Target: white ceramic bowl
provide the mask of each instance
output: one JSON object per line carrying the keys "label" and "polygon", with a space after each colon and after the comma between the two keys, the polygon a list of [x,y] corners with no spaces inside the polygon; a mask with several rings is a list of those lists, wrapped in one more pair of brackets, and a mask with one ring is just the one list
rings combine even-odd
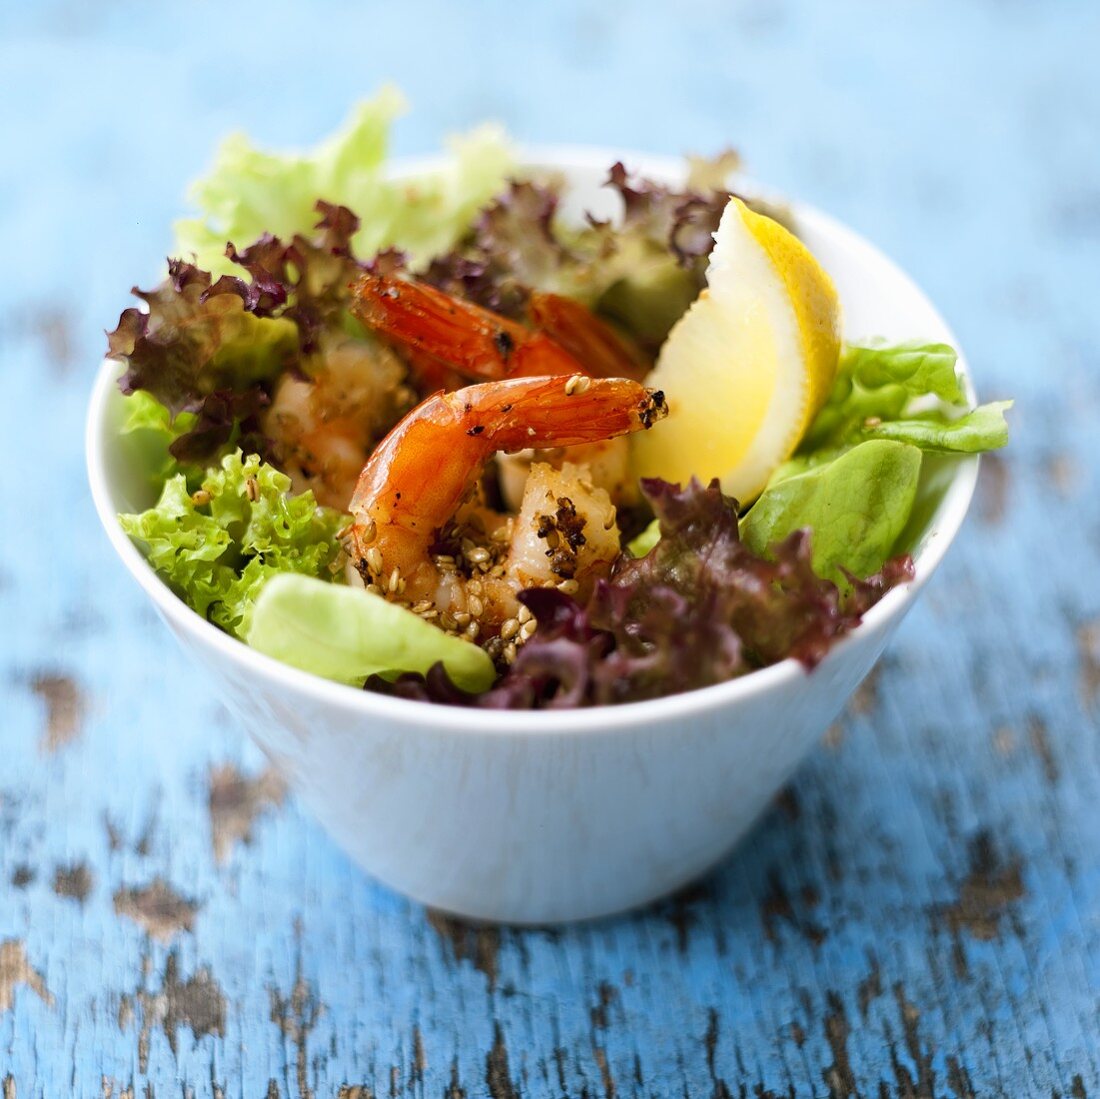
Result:
{"label": "white ceramic bowl", "polygon": [[[384,697],[328,682],[275,662],[227,636],[189,609],[164,585],[122,531],[115,515],[149,506],[125,439],[118,432],[123,402],[115,386],[118,364],[107,361],[100,371],[90,403],[86,455],[95,505],[112,545],[184,647],[208,672],[216,690],[337,842],[372,876],[423,903],[476,920],[545,923],[600,916],[643,904],[687,884],[721,859],[746,831],[834,718],[871,667],[960,528],[978,474],[976,458],[928,464],[927,501],[911,538],[917,578],[890,592],[811,674],[791,660],[731,682],[650,702],[572,712],[480,712]],[[812,208],[794,206],[799,232],[835,280],[844,307],[846,338],[929,339],[957,344],[940,315],[909,278],[861,237]],[[530,154],[527,163],[564,170],[571,186],[566,215],[588,208],[607,214],[614,206],[601,183],[616,158],[656,179],[682,180],[681,162],[605,150],[543,149]],[[408,173],[431,163],[422,161],[403,165]]]}

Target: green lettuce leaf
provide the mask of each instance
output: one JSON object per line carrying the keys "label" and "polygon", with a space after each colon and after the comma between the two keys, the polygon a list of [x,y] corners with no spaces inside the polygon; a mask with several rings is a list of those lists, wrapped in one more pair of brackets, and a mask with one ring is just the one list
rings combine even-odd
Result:
{"label": "green lettuce leaf", "polygon": [[269,579],[256,602],[247,636],[248,643],[259,651],[295,667],[343,683],[361,686],[371,674],[425,673],[440,662],[454,683],[465,691],[480,692],[490,687],[495,677],[494,664],[485,652],[474,644],[448,634],[408,610],[357,588],[335,586],[302,576],[284,574]]}
{"label": "green lettuce leaf", "polygon": [[423,262],[448,248],[468,229],[477,210],[500,190],[515,161],[499,127],[484,126],[449,142],[450,161],[440,170],[397,183],[384,178],[391,123],[406,109],[402,95],[390,86],[357,107],[343,129],[306,154],[274,154],[256,148],[240,133],[223,141],[210,172],[191,186],[190,197],[198,209],[198,217],[176,223],[178,252],[195,256],[196,265],[217,273],[232,273],[232,265],[225,255],[226,241],[248,242],[267,232],[285,239],[311,231],[318,199],[348,207],[359,216],[361,225],[353,241],[356,254],[367,257],[386,247],[398,247]]}
{"label": "green lettuce leaf", "polygon": [[761,555],[800,529],[812,530],[812,562],[815,573],[846,587],[845,570],[860,579],[873,574],[886,561],[906,524],[916,496],[922,453],[916,445],[888,440],[864,441],[831,461],[772,483],[748,512],[740,524],[741,537],[750,549]]}
{"label": "green lettuce leaf", "polygon": [[929,412],[920,417],[883,422],[877,426],[865,427],[864,434],[870,437],[896,440],[913,444],[924,450],[961,453],[978,453],[1006,446],[1008,439],[1008,429],[1003,413],[1013,405],[1012,401],[987,403],[958,418],[950,419],[934,412]]}
{"label": "green lettuce leaf", "polygon": [[888,438],[911,442],[923,449],[972,452],[996,448],[1007,444],[1007,428],[1002,415],[1012,402],[990,403],[963,416],[968,400],[956,370],[957,354],[949,345],[911,342],[892,346],[872,347],[849,346],[844,349],[834,385],[825,403],[801,441],[797,455],[805,456],[823,449],[838,449],[871,438]]}
{"label": "green lettuce leaf", "polygon": [[291,479],[252,454],[244,458],[239,450],[208,471],[197,490],[190,491],[186,476],[180,472],[166,481],[157,504],[143,513],[119,516],[123,529],[142,549],[155,570],[194,610],[235,636],[246,635],[256,595],[270,576],[290,572],[332,580],[341,550],[335,534],[347,517],[336,511],[318,508],[310,492],[290,497]]}

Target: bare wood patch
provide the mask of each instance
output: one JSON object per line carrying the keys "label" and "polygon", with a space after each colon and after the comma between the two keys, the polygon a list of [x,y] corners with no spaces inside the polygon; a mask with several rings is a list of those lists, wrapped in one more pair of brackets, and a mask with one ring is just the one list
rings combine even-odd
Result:
{"label": "bare wood patch", "polygon": [[1080,479],[1080,468],[1069,453],[1060,452],[1050,456],[1045,465],[1045,470],[1048,482],[1056,494],[1065,499],[1073,495]]}
{"label": "bare wood patch", "polygon": [[848,706],[849,712],[860,716],[868,716],[874,712],[878,706],[879,692],[879,685],[881,674],[881,665],[876,665],[857,687],[853,694]]}
{"label": "bare wood patch", "polygon": [[[206,1036],[224,1037],[226,1005],[224,993],[208,967],[202,967],[184,981],[179,978],[177,955],[174,951],[167,956],[160,989],[152,992],[140,987],[133,996],[141,1010],[141,1022],[138,1040],[138,1066],[142,1075],[148,1071],[149,1045],[153,1028],[160,1027],[174,1055],[178,1054],[178,1029],[184,1026],[189,1027],[196,1041]],[[146,958],[143,965],[145,979],[149,977],[150,961]],[[132,1005],[126,1013],[127,1026],[133,1017]],[[123,1024],[123,1012],[120,1006],[119,1025]]]}
{"label": "bare wood patch", "polygon": [[690,885],[679,891],[670,898],[660,907],[659,912],[675,931],[678,949],[681,954],[685,954],[688,948],[690,932],[699,922],[698,907],[713,897],[712,885],[705,881]]}
{"label": "bare wood patch", "polygon": [[161,878],[157,877],[148,886],[119,889],[114,895],[113,900],[115,914],[134,920],[149,935],[161,942],[168,943],[180,932],[192,933],[194,920],[200,906],[196,902],[181,895]]}
{"label": "bare wood patch", "polygon": [[252,840],[252,828],[257,818],[268,809],[280,807],[285,797],[285,786],[281,778],[269,767],[255,777],[245,777],[232,763],[210,769],[208,783],[208,804],[214,857],[218,864],[224,863],[239,843],[249,844]]}
{"label": "bare wood patch", "polygon": [[67,866],[60,866],[55,869],[53,884],[53,891],[59,897],[75,899],[82,907],[94,886],[94,877],[91,871],[85,863],[82,862]]}
{"label": "bare wood patch", "polygon": [[72,318],[67,312],[56,308],[44,307],[30,317],[30,327],[33,334],[41,343],[52,366],[61,375],[67,374],[74,362],[74,342],[72,334]]}
{"label": "bare wood patch", "polygon": [[[826,932],[821,926],[804,914],[797,913],[777,870],[773,867],[768,877],[768,892],[761,903],[760,912],[765,934],[768,940],[773,943],[778,942],[778,926],[780,921],[786,922],[817,948],[826,938]],[[813,907],[817,902],[816,889],[804,890],[801,900],[804,907]]]}
{"label": "bare wood patch", "polygon": [[968,974],[968,966],[962,938],[964,934],[980,941],[991,941],[1000,937],[1002,920],[1014,904],[1025,896],[1021,862],[1017,859],[1005,861],[995,847],[990,833],[984,829],[971,839],[969,855],[969,872],[960,885],[957,900],[938,909],[937,914],[954,938],[953,958],[956,975],[961,979]]}
{"label": "bare wood patch", "polygon": [[799,820],[801,813],[801,807],[798,796],[797,789],[791,784],[784,787],[776,797],[774,804],[782,811],[789,821],[793,822]]}
{"label": "bare wood patch", "polygon": [[119,1031],[124,1032],[128,1029],[134,1018],[134,1004],[133,999],[129,994],[123,993],[120,998],[117,1015],[117,1023]]}
{"label": "bare wood patch", "polygon": [[949,1055],[946,1060],[947,1066],[947,1081],[956,1099],[977,1099],[968,1070],[959,1061],[955,1056]]}
{"label": "bare wood patch", "polygon": [[429,925],[449,947],[455,962],[469,960],[486,978],[490,991],[495,990],[498,974],[498,957],[501,939],[500,929],[494,926],[486,925],[475,926],[441,912],[429,909],[426,914]]}
{"label": "bare wood patch", "polygon": [[1016,745],[1016,738],[1013,729],[1008,726],[1000,726],[993,733],[993,745],[999,756],[1006,758],[1014,753]]}
{"label": "bare wood patch", "polygon": [[825,1037],[832,1054],[833,1061],[823,1072],[823,1079],[828,1088],[831,1099],[848,1099],[857,1094],[856,1082],[851,1066],[847,1045],[850,1027],[842,1000],[835,992],[829,991],[827,995],[827,1010],[824,1026]]}
{"label": "bare wood patch", "polygon": [[83,690],[71,676],[61,674],[42,672],[33,676],[30,682],[31,691],[45,703],[46,711],[45,721],[40,739],[40,748],[44,753],[53,754],[80,737],[87,711],[87,703]]}
{"label": "bare wood patch", "polygon": [[24,941],[16,939],[8,939],[0,942],[0,1015],[10,1011],[14,1005],[15,989],[21,985],[31,989],[47,1007],[53,1007],[54,999],[46,985],[43,975],[32,967],[26,955]]}
{"label": "bare wood patch", "polygon": [[870,969],[868,975],[859,982],[857,993],[858,1003],[861,1017],[866,1023],[871,1003],[881,995],[883,990],[880,967],[877,959],[872,953],[869,957]]}
{"label": "bare wood patch", "polygon": [[[452,1060],[450,1080],[443,1099],[467,1099],[467,1091],[461,1084],[459,1076],[457,1059]],[[369,1095],[363,1099],[373,1099]]]}
{"label": "bare wood patch", "polygon": [[891,1047],[891,1060],[900,1095],[917,1097],[917,1099],[936,1099],[937,1094],[931,1050],[923,1049],[919,1030],[920,1010],[906,998],[903,986],[900,982],[894,985],[895,998],[901,1020],[907,1051],[917,1070],[917,1075],[915,1080],[907,1066],[901,1063],[895,1050]]}
{"label": "bare wood patch", "polygon": [[322,1010],[312,988],[303,976],[300,955],[296,963],[295,981],[289,996],[284,998],[276,988],[270,989],[270,1020],[278,1026],[282,1034],[294,1045],[296,1053],[296,1079],[298,1099],[313,1099],[314,1093],[308,1082],[308,1041]]}
{"label": "bare wood patch", "polygon": [[510,1076],[508,1053],[499,1022],[494,1027],[494,1042],[486,1058],[486,1082],[491,1099],[520,1099],[520,1094],[514,1086]]}
{"label": "bare wood patch", "polygon": [[11,883],[14,888],[19,889],[24,889],[35,880],[36,875],[34,869],[26,864],[18,864],[13,869],[11,877]]}
{"label": "bare wood patch", "polygon": [[712,1093],[713,1099],[732,1099],[730,1090],[724,1079],[717,1073],[716,1058],[717,1045],[719,1037],[719,1018],[717,1010],[711,1007],[708,1011],[708,1027],[704,1037],[704,1047],[707,1067],[712,1083],[713,1088]]}
{"label": "bare wood patch", "polygon": [[1092,708],[1100,695],[1100,620],[1082,624],[1077,631],[1077,642],[1080,664],[1080,691],[1085,708]]}
{"label": "bare wood patch", "polygon": [[1005,458],[996,451],[983,456],[977,491],[977,497],[979,516],[985,524],[995,526],[1002,522],[1006,512],[1011,486],[1011,477],[1009,467]]}
{"label": "bare wood patch", "polygon": [[1051,785],[1057,784],[1059,777],[1059,767],[1045,722],[1039,717],[1033,714],[1029,720],[1029,736],[1032,747],[1041,764],[1044,776]]}

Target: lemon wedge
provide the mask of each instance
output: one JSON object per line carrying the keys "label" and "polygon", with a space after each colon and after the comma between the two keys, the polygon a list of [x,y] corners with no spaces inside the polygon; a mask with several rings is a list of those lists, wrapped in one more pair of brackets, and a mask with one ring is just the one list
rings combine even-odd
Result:
{"label": "lemon wedge", "polygon": [[721,217],[708,270],[706,288],[669,333],[646,384],[663,390],[669,402],[670,417],[655,430],[633,436],[633,458],[637,474],[683,483],[693,475],[705,482],[718,476],[724,491],[744,504],[758,496],[774,469],[790,456],[827,395],[836,374],[840,343],[840,309],[834,284],[802,242],[772,218],[754,212],[733,196]]}

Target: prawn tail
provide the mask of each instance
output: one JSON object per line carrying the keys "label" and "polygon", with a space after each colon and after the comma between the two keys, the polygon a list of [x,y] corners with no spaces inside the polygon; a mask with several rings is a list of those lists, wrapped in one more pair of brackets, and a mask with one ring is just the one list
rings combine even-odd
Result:
{"label": "prawn tail", "polygon": [[652,364],[645,362],[640,352],[628,344],[610,325],[579,301],[552,293],[535,292],[531,296],[528,308],[528,315],[533,325],[583,365],[585,372],[595,377],[622,377],[640,381]]}

